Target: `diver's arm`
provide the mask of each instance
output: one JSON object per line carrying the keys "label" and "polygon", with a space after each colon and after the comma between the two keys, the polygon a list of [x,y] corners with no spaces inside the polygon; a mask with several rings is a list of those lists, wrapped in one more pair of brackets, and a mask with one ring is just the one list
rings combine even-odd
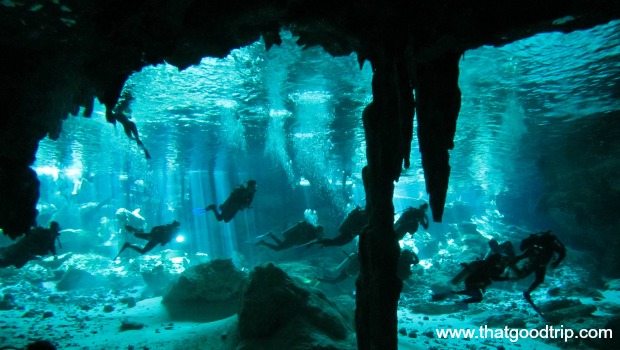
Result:
{"label": "diver's arm", "polygon": [[566,256],[566,249],[564,245],[556,238],[554,242],[554,249],[558,254],[558,256],[552,265],[553,268],[556,268]]}
{"label": "diver's arm", "polygon": [[422,222],[420,222],[422,226],[423,226],[425,230],[428,229],[429,225],[429,219],[427,215],[425,214],[424,213],[421,221]]}

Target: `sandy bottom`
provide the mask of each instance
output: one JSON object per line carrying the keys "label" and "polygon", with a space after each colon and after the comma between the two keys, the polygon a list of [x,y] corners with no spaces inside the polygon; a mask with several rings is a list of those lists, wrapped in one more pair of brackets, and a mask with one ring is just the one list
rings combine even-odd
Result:
{"label": "sandy bottom", "polygon": [[[55,282],[36,283],[14,278],[10,284],[0,284],[3,296],[13,295],[15,307],[0,309],[0,347],[11,346],[19,349],[36,340],[45,339],[53,342],[60,349],[105,350],[120,349],[203,349],[218,350],[235,349],[238,340],[236,315],[213,322],[196,322],[173,320],[161,302],[161,297],[143,298],[143,282],[121,289],[111,290],[102,287],[61,292],[56,290]],[[438,304],[430,302],[428,286],[419,281],[412,281],[402,294],[398,313],[399,349],[543,349],[593,349],[582,342],[572,339],[565,342],[559,339],[511,339],[505,335],[498,339],[497,335],[482,337],[480,332],[467,339],[440,339],[436,330],[479,330],[488,318],[500,315],[516,315],[525,323],[525,329],[542,328],[547,322],[536,314],[523,299],[519,291],[524,286],[515,286],[503,289],[494,288],[487,291],[483,302],[466,308],[456,307],[458,297]],[[574,319],[562,324],[563,328],[576,330],[595,327],[602,328],[611,316],[620,312],[620,291],[601,291],[602,297],[579,297],[582,303],[596,305],[598,311],[584,319]],[[349,281],[326,290],[326,294],[343,291],[349,296],[353,282]],[[541,301],[546,297],[547,288],[542,288],[533,294],[534,299]],[[123,322],[138,325],[137,329],[122,330]],[[427,306],[432,312],[415,312],[421,306]],[[126,303],[127,297],[135,297],[135,305]],[[551,277],[549,285],[555,282]],[[31,274],[38,270],[33,268]]]}
{"label": "sandy bottom", "polygon": [[[49,339],[61,349],[198,349],[234,349],[235,329],[237,321],[236,315],[222,320],[206,323],[175,321],[171,319],[161,302],[161,296],[140,301],[131,308],[117,305],[113,311],[105,312],[99,307],[84,311],[72,305],[49,304],[32,316],[26,316],[27,310],[6,310],[0,312],[0,338],[2,346],[23,347],[30,342],[39,339]],[[426,315],[409,311],[405,308],[401,308],[398,313],[400,331],[407,334],[398,334],[399,349],[502,349],[561,349],[557,345],[547,344],[543,341],[531,339],[520,339],[514,342],[509,338],[500,339],[475,337],[470,339],[441,339],[437,336],[436,329],[479,329],[479,325],[472,322],[460,312],[448,315]],[[140,330],[121,330],[122,321],[144,325]],[[577,348],[573,340],[569,340],[563,348]],[[608,292],[608,298],[618,300],[619,293]]]}

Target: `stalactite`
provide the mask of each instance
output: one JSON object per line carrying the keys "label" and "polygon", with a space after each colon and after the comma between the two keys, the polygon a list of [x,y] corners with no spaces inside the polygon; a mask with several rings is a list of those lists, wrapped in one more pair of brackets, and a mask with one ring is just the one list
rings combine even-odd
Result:
{"label": "stalactite", "polygon": [[434,222],[441,222],[446,198],[450,173],[449,156],[448,150],[453,149],[456,124],[461,102],[461,94],[458,84],[458,63],[461,53],[448,53],[432,61],[416,64],[416,89],[418,128],[418,137],[427,191]]}

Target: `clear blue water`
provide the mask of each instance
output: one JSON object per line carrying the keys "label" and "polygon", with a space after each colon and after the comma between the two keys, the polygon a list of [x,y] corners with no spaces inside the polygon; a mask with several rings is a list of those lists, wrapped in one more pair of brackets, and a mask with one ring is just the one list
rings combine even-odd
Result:
{"label": "clear blue water", "polygon": [[[290,33],[283,33],[283,44],[267,52],[262,41],[234,51],[224,59],[204,58],[200,64],[180,72],[170,65],[149,66],[131,76],[126,85],[136,98],[131,106],[133,119],[153,159],[147,161],[138,147],[120,129],[105,122],[103,106],[98,106],[92,118],[71,117],[65,122],[59,141],[42,140],[34,167],[42,179],[41,205],[54,204],[69,212],[89,202],[99,202],[110,197],[108,208],[99,215],[111,219],[116,208],[139,209],[151,227],[179,219],[187,237],[184,247],[216,257],[227,257],[240,250],[251,256],[244,243],[269,230],[278,231],[303,218],[304,209],[314,209],[330,230],[335,230],[344,213],[353,205],[365,203],[360,172],[365,163],[365,144],[360,112],[371,99],[371,69],[367,62],[361,70],[354,55],[332,58],[320,48],[300,49]],[[556,144],[566,142],[569,132],[561,126],[585,118],[597,118],[620,110],[620,21],[585,31],[541,34],[500,48],[484,47],[466,52],[460,64],[460,85],[463,97],[454,149],[451,153],[452,172],[447,203],[468,202],[476,213],[503,216],[496,200],[517,198],[523,215],[535,209],[535,195],[542,183],[536,161]],[[260,186],[252,209],[239,213],[240,219],[225,226],[204,216],[192,215],[192,209],[223,201],[235,186],[253,177]],[[394,200],[397,211],[427,199],[416,139],[414,135],[411,167],[398,182]],[[63,228],[98,227],[99,219],[64,216]],[[78,190],[74,185],[93,174]],[[612,134],[620,135],[619,130],[608,130]]]}

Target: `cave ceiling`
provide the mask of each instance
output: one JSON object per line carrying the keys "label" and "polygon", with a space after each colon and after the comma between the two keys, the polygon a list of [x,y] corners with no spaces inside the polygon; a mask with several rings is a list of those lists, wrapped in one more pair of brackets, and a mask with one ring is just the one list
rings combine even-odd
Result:
{"label": "cave ceiling", "polygon": [[279,30],[288,29],[298,38],[297,43],[302,46],[320,46],[333,56],[357,54],[360,64],[371,61],[384,50],[403,50],[411,61],[423,64],[447,53],[463,54],[466,50],[485,45],[501,45],[542,32],[555,31],[567,32],[590,27],[620,18],[620,0],[585,0],[459,1],[437,0],[415,1],[377,1],[237,0],[215,1],[181,0],[65,0],[33,1],[3,0],[0,4],[2,96],[0,134],[0,182],[3,189],[0,207],[0,227],[11,236],[18,236],[29,226],[38,194],[37,176],[27,169],[34,160],[39,140],[47,136],[53,139],[58,137],[64,119],[82,109],[88,117],[95,97],[110,110],[117,102],[124,84],[129,76],[147,66],[167,62],[181,69],[197,64],[205,57],[225,57],[231,50],[253,43],[262,37],[268,48],[280,43]]}

